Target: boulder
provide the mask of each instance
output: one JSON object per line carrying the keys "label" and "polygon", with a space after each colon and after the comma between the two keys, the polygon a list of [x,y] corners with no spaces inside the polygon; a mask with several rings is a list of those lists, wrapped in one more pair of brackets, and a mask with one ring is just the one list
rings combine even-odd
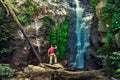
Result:
{"label": "boulder", "polygon": [[54,65],[48,64],[44,64],[46,68],[47,67],[51,69],[64,69],[63,65],[62,65],[58,63],[56,64],[52,64]]}
{"label": "boulder", "polygon": [[25,68],[24,67],[24,72],[27,73],[35,73],[44,72],[45,70],[46,69],[39,66],[29,65]]}

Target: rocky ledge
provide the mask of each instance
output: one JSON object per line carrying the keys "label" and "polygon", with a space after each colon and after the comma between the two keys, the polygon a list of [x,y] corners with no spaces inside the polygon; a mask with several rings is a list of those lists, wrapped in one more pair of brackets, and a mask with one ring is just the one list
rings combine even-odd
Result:
{"label": "rocky ledge", "polygon": [[[110,79],[109,79],[105,76],[104,75],[102,71],[100,70],[92,70],[88,71],[76,70],[71,70],[71,71],[66,69],[60,64],[56,64],[52,65],[43,63],[44,64],[41,64],[37,66],[31,65],[27,65],[29,66],[25,67],[23,71],[19,71],[14,74],[15,75],[7,78],[2,78],[2,80],[110,80]],[[115,80],[116,79],[112,79],[111,80]]]}

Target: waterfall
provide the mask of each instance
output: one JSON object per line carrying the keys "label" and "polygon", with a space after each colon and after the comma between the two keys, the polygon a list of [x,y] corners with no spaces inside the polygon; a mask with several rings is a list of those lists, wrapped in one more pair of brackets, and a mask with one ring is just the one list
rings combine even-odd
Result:
{"label": "waterfall", "polygon": [[38,52],[40,53],[40,43],[39,34],[39,30],[40,26],[38,22],[38,19],[36,19],[34,20],[35,24],[36,34],[35,38],[36,40],[36,44],[38,48]]}
{"label": "waterfall", "polygon": [[93,16],[94,15],[89,12],[85,11],[85,7],[84,9],[83,5],[80,5],[80,0],[73,0],[73,2],[72,2],[74,6],[72,6],[72,10],[75,11],[75,15],[73,16],[76,16],[71,18],[74,18],[72,22],[73,22],[72,25],[72,27],[70,27],[69,32],[69,37],[68,44],[69,52],[68,50],[69,54],[69,66],[73,67],[74,68],[81,69],[85,68],[85,55],[89,56],[89,49],[90,43],[89,39],[90,35],[90,29],[91,21]]}
{"label": "waterfall", "polygon": [[[85,42],[83,40],[84,36],[85,37],[82,30],[83,30],[83,26],[80,25],[80,24],[82,17],[84,9],[80,7],[79,6],[79,1],[77,0],[75,0],[76,8],[76,28],[77,42],[76,44],[77,48],[77,53],[74,64],[73,66],[77,68],[84,68],[84,54],[83,50],[84,52],[83,45]],[[83,43],[83,44],[82,45],[82,43]]]}

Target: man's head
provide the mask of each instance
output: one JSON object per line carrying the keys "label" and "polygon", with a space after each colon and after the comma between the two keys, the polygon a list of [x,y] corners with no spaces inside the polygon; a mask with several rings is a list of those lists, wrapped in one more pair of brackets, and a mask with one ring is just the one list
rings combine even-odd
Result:
{"label": "man's head", "polygon": [[50,46],[53,47],[53,45]]}

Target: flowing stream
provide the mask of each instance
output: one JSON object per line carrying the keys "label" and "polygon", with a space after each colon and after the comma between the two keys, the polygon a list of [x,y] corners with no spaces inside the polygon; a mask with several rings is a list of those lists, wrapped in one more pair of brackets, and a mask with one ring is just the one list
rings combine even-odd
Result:
{"label": "flowing stream", "polygon": [[[69,33],[69,35],[68,46],[72,46],[70,47],[69,48],[69,63],[70,63],[69,65],[74,68],[81,69],[83,69],[85,66],[85,55],[89,56],[89,52],[90,40],[89,41],[90,34],[90,30],[91,20],[93,16],[94,15],[90,13],[85,11],[85,7],[84,9],[83,5],[80,5],[80,0],[73,0],[73,2],[72,2],[74,6],[70,7],[74,10],[72,11],[75,11],[75,15],[72,18],[74,18],[72,22],[73,22],[74,26],[73,24],[71,28],[70,26]],[[74,17],[75,16],[75,19]]]}

